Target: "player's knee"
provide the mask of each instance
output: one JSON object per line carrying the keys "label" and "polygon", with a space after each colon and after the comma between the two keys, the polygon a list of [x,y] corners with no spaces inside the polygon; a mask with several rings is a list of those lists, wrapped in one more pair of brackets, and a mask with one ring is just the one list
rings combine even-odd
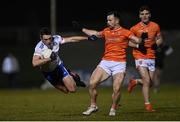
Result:
{"label": "player's knee", "polygon": [[71,93],[72,93],[76,92],[76,85],[69,85],[71,86],[67,86],[68,91]]}
{"label": "player's knee", "polygon": [[64,86],[58,85],[54,85],[55,88],[61,91],[66,94],[69,92]]}
{"label": "player's knee", "polygon": [[150,83],[150,77],[148,76],[142,76],[142,79],[144,83]]}
{"label": "player's knee", "polygon": [[94,88],[96,88],[97,84],[97,82],[93,80],[90,80],[89,87],[93,89]]}
{"label": "player's knee", "polygon": [[145,85],[149,86],[150,84],[150,78],[144,78],[143,81],[143,85]]}
{"label": "player's knee", "polygon": [[76,91],[76,89],[75,88],[71,88],[67,90],[71,93],[75,93]]}
{"label": "player's knee", "polygon": [[119,94],[120,92],[120,87],[115,87],[114,86],[113,91],[115,94]]}

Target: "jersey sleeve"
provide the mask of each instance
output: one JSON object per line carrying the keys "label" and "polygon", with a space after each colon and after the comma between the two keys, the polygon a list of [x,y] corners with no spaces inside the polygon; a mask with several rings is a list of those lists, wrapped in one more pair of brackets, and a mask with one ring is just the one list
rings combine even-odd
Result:
{"label": "jersey sleeve", "polygon": [[56,35],[57,37],[58,42],[59,40],[59,44],[61,44],[65,43],[65,39],[59,35]]}
{"label": "jersey sleeve", "polygon": [[99,33],[101,38],[104,38],[104,31],[100,31]]}
{"label": "jersey sleeve", "polygon": [[33,56],[34,55],[42,56],[43,55],[42,52],[45,47],[45,45],[40,41],[36,46],[34,52]]}
{"label": "jersey sleeve", "polygon": [[125,33],[126,37],[130,38],[129,39],[134,35],[133,32],[132,32],[128,30],[126,30]]}
{"label": "jersey sleeve", "polygon": [[33,55],[36,55],[41,57],[42,55],[42,49],[40,47],[36,46],[35,50]]}
{"label": "jersey sleeve", "polygon": [[55,42],[59,44],[63,44],[65,42],[64,38],[59,35],[53,35],[53,38]]}
{"label": "jersey sleeve", "polygon": [[135,33],[135,31],[134,27],[131,27],[130,30],[132,33]]}
{"label": "jersey sleeve", "polygon": [[105,38],[105,31],[109,28],[105,28],[105,29],[99,32],[101,38]]}

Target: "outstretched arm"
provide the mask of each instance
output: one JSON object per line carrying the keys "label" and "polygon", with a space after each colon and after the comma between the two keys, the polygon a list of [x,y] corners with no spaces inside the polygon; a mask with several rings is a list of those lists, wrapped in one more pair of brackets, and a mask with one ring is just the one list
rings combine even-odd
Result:
{"label": "outstretched arm", "polygon": [[62,38],[65,40],[61,43],[63,43],[76,42],[81,42],[79,41],[87,40],[89,38],[86,36],[73,36],[71,37],[66,37]]}
{"label": "outstretched arm", "polygon": [[83,28],[82,31],[83,32],[89,36],[96,35],[94,36],[100,37],[100,33],[99,32],[95,30],[91,30],[86,28]]}

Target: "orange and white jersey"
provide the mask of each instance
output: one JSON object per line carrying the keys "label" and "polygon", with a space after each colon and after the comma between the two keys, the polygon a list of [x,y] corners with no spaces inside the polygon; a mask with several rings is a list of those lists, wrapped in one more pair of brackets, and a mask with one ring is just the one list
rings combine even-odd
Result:
{"label": "orange and white jersey", "polygon": [[124,28],[120,27],[116,29],[111,30],[108,26],[107,28],[106,28],[102,31],[100,33],[101,37],[105,39],[105,50],[104,55],[102,59],[105,60],[120,62],[126,62],[126,49],[128,46],[128,42],[129,38],[134,34],[132,32]]}
{"label": "orange and white jersey", "polygon": [[144,32],[147,32],[148,34],[148,39],[145,40],[145,46],[147,50],[147,53],[146,54],[142,54],[141,52],[134,48],[133,51],[133,55],[135,59],[154,59],[155,57],[155,52],[156,51],[152,50],[151,46],[155,43],[156,43],[156,37],[160,35],[160,28],[158,24],[154,22],[151,21],[146,25],[141,22],[140,22],[134,26],[130,29],[135,35],[135,36],[140,37],[142,36],[140,35]]}

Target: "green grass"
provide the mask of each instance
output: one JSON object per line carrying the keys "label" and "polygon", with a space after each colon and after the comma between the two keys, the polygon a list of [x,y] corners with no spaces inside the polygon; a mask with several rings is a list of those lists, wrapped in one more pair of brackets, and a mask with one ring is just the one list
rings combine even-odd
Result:
{"label": "green grass", "polygon": [[43,91],[37,89],[29,90],[0,90],[0,120],[9,120],[7,121],[14,120],[20,121],[33,120],[41,120],[45,121],[46,120],[50,121],[53,120],[58,121],[56,120],[62,121],[66,120],[67,121],[75,121],[79,120],[84,121],[92,121],[90,120],[96,121],[100,120],[107,121],[127,121],[131,120],[131,121],[135,120],[140,121],[153,120],[157,121],[161,120],[163,121],[176,120],[180,120],[180,94],[179,85],[165,85],[161,87],[161,91],[156,94],[152,92],[151,95],[151,100],[157,112],[150,113],[145,111],[144,108],[143,100],[140,87],[138,87],[134,90],[132,94],[128,94],[125,87],[124,87],[122,91],[121,106],[117,111],[117,116],[113,117],[109,117],[108,114],[111,104],[111,95],[112,91],[111,88],[98,88],[99,95],[98,98],[98,103],[99,111],[95,113],[90,116],[83,116],[81,113],[87,108],[89,104],[89,100],[88,89],[79,89],[76,93],[72,94],[64,94],[54,89]]}

